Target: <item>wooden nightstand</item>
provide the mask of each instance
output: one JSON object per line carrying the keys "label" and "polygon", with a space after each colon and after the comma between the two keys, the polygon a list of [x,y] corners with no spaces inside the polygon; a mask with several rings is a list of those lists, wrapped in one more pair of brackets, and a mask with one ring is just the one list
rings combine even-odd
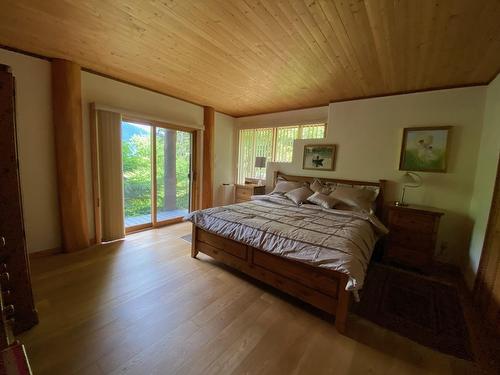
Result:
{"label": "wooden nightstand", "polygon": [[390,232],[385,241],[384,255],[383,257],[384,261],[393,261],[405,265],[423,270],[432,264],[435,250],[437,234],[439,226],[439,222],[443,212],[433,208],[429,207],[411,205],[406,207],[396,206],[392,204],[386,207],[385,221]]}
{"label": "wooden nightstand", "polygon": [[251,196],[254,195],[261,195],[265,194],[265,186],[261,185],[249,184],[245,184],[243,185],[236,185],[236,203],[240,203],[244,202],[249,201]]}

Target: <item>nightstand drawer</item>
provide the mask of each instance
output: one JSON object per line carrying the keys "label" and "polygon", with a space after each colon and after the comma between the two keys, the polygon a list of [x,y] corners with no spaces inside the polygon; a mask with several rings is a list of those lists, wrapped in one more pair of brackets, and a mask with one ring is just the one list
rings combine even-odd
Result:
{"label": "nightstand drawer", "polygon": [[408,231],[431,234],[434,233],[435,227],[435,221],[433,216],[428,215],[414,214],[410,214],[403,212],[394,211],[390,213],[389,222],[390,226],[402,228]]}
{"label": "nightstand drawer", "polygon": [[416,206],[401,206],[389,205],[386,217],[389,234],[385,241],[385,249],[383,259],[391,262],[395,262],[415,268],[420,268],[423,272],[432,262],[436,245],[437,234],[440,218],[443,214],[442,212],[430,207]]}
{"label": "nightstand drawer", "polygon": [[236,185],[236,202],[239,203],[245,202],[250,200],[252,195],[258,195],[265,194],[265,186],[260,185],[246,184],[244,185]]}
{"label": "nightstand drawer", "polygon": [[402,246],[406,248],[411,249],[416,251],[433,252],[434,242],[434,238],[432,234],[428,234],[409,231],[398,231],[396,228],[394,231],[390,232],[388,238],[388,242],[391,244]]}
{"label": "nightstand drawer", "polygon": [[252,195],[252,191],[248,189],[237,189],[236,194],[236,199],[247,200],[249,200]]}
{"label": "nightstand drawer", "polygon": [[432,259],[432,255],[424,252],[415,251],[395,244],[391,244],[386,247],[385,252],[385,258],[394,260],[412,266],[420,267],[428,265]]}

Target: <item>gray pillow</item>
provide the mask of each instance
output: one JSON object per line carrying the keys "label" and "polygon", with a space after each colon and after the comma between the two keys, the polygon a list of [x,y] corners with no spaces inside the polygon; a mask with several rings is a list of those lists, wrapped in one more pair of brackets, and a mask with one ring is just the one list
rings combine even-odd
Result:
{"label": "gray pillow", "polygon": [[282,195],[300,187],[304,187],[304,182],[290,181],[285,180],[280,178],[278,178],[277,182],[274,189],[270,194],[277,194]]}
{"label": "gray pillow", "polygon": [[314,194],[314,192],[306,186],[302,186],[302,187],[292,190],[286,193],[285,196],[291,200],[297,205],[299,205],[305,202],[307,202],[308,197],[309,197]]}
{"label": "gray pillow", "polygon": [[328,195],[320,193],[321,192],[315,192],[314,194],[307,198],[307,201],[325,208],[332,209],[337,203],[338,205],[339,201],[332,197]]}
{"label": "gray pillow", "polygon": [[312,191],[327,195],[331,192],[331,188],[328,186],[324,184],[318,179],[313,179],[315,180],[311,183],[310,188]]}
{"label": "gray pillow", "polygon": [[338,185],[330,194],[329,196],[337,200],[352,209],[361,211],[366,212],[373,212],[373,204],[375,200],[378,195],[378,189],[371,189],[364,187],[358,187],[344,186]]}

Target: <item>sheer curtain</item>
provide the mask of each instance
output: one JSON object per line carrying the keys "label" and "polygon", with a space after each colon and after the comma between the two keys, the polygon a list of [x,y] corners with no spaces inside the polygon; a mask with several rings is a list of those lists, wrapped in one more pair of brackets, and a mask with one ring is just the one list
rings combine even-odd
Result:
{"label": "sheer curtain", "polygon": [[122,167],[121,118],[121,114],[102,110],[97,110],[97,148],[98,170],[98,182],[100,199],[99,204],[101,221],[102,241],[108,241],[115,240],[125,237],[124,211],[124,201]]}

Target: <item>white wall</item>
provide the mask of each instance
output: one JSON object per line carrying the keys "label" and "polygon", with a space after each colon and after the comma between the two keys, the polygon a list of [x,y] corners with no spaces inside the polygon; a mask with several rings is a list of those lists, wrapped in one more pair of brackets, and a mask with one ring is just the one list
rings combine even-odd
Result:
{"label": "white wall", "polygon": [[[130,113],[171,123],[199,129],[203,127],[203,107],[164,95],[94,74],[82,70],[82,93],[84,134],[86,190],[90,233],[94,235],[90,152],[89,115],[89,104],[94,103],[116,109],[123,109]],[[218,186],[225,182],[234,182],[233,149],[233,118],[216,112],[214,141],[215,145],[214,197],[216,203],[218,198]],[[201,158],[202,152],[201,148],[198,153]]]}
{"label": "white wall", "polygon": [[215,117],[214,161],[214,177],[213,184],[214,188],[213,195],[213,200],[215,207],[224,204],[224,195],[226,192],[222,185],[223,184],[233,184],[235,179],[234,145],[234,135],[235,119],[230,116],[216,112]]}
{"label": "white wall", "polygon": [[0,64],[9,65],[16,80],[16,99],[18,150],[22,197],[27,246],[29,252],[40,250],[59,248],[61,242],[60,231],[56,174],[54,140],[52,121],[51,79],[51,67],[48,61],[0,49]]}
{"label": "white wall", "polygon": [[474,278],[478,267],[483,246],[490,208],[492,201],[500,149],[500,75],[487,87],[483,128],[474,183],[474,189],[470,206],[470,214],[475,219],[475,223],[471,240],[471,244],[465,269],[465,277],[469,287],[473,286]]}
{"label": "white wall", "polygon": [[[61,244],[54,139],[52,119],[51,80],[51,69],[50,62],[22,54],[0,49],[0,64],[9,65],[16,79],[16,102],[19,162],[27,245],[29,252],[59,248]],[[86,190],[90,235],[94,237],[89,128],[89,103],[94,102],[112,107],[125,109],[129,112],[145,115],[149,117],[196,128],[203,127],[203,107],[86,72],[82,72],[82,89]],[[216,163],[222,167],[215,169],[214,196],[221,182],[234,182],[232,117],[216,113],[215,143],[216,147]]]}
{"label": "white wall", "polygon": [[[327,140],[338,145],[336,171],[322,174],[344,178],[373,179],[384,178],[394,181],[389,186],[388,199],[396,199],[399,193],[399,186],[395,182],[402,173],[398,171],[399,151],[403,127],[425,125],[454,125],[450,148],[449,172],[445,174],[423,173],[425,184],[421,189],[407,192],[409,202],[431,205],[447,210],[440,233],[440,242],[448,242],[448,249],[441,258],[458,263],[463,258],[471,283],[479,261],[493,188],[500,142],[500,77],[487,88],[481,87],[447,90],[338,103],[323,107],[239,118],[216,114],[214,200],[219,203],[218,187],[225,182],[234,182],[236,162],[233,124],[240,128],[279,125],[329,120]],[[0,49],[0,63],[11,66],[16,80],[17,95],[16,102],[21,185],[28,252],[60,247],[60,235],[51,103],[50,62]],[[88,122],[88,103],[94,102],[197,127],[203,124],[202,107],[86,72],[82,72],[82,88],[89,225],[93,229]],[[296,141],[293,162],[273,166],[288,173],[307,174],[301,168],[303,143],[312,141]],[[469,253],[467,247],[475,219],[475,224]],[[484,129],[481,133],[484,109]]]}
{"label": "white wall", "polygon": [[[398,169],[403,127],[449,125],[453,126],[449,149],[448,173],[420,173],[424,180],[424,184],[421,188],[407,191],[407,202],[438,207],[446,212],[441,224],[438,243],[439,259],[461,265],[466,255],[473,222],[469,215],[469,204],[473,189],[473,182],[480,139],[484,101],[486,88],[482,86],[469,88],[445,90],[335,103],[329,104],[327,140],[297,140],[294,145],[293,163],[270,163],[268,170],[268,179],[267,186],[271,184],[272,172],[278,169],[286,173],[300,175],[312,175],[363,180],[372,180],[385,179],[389,180],[386,200],[396,200],[399,196],[400,187],[397,181],[404,174]],[[304,143],[333,143],[337,145],[336,169],[332,172],[315,172],[302,170],[302,155]],[[239,118],[237,124],[248,124],[254,121],[250,118]],[[270,116],[268,121],[261,116],[258,122],[272,124]],[[441,253],[441,244],[447,246],[446,250]],[[294,118],[287,113],[286,119]]]}

